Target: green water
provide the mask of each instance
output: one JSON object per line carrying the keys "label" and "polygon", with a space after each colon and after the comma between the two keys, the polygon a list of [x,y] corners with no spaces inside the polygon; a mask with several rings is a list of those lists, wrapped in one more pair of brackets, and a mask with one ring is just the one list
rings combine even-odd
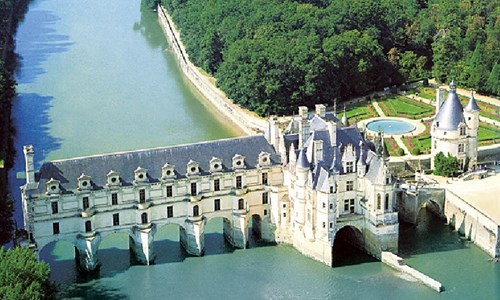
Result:
{"label": "green water", "polygon": [[[15,103],[14,116],[18,131],[16,145],[19,152],[24,144],[35,144],[37,164],[44,160],[191,142],[235,136],[236,132],[217,119],[181,76],[173,57],[166,49],[167,45],[153,13],[141,12],[138,0],[39,1],[33,1],[17,36],[17,51],[22,58],[22,66],[17,76],[19,96]],[[40,251],[41,257],[52,266],[52,278],[59,284],[60,298],[88,299],[356,299],[500,299],[500,263],[490,263],[486,254],[468,241],[464,240],[432,215],[422,210],[419,227],[401,227],[400,253],[410,265],[442,282],[446,290],[440,294],[410,280],[382,264],[360,254],[336,268],[330,268],[301,255],[291,247],[254,245],[250,250],[233,250],[222,238],[222,223],[220,219],[209,222],[205,235],[206,253],[205,257],[188,257],[178,244],[178,228],[174,226],[161,227],[155,237],[156,264],[151,266],[131,265],[128,250],[128,236],[118,234],[105,238],[97,253],[103,265],[98,276],[82,276],[76,272],[72,246],[65,242],[52,243]],[[23,182],[14,178],[23,168],[23,158],[19,154],[10,180],[12,193],[18,198],[16,220],[21,223],[18,188]]]}

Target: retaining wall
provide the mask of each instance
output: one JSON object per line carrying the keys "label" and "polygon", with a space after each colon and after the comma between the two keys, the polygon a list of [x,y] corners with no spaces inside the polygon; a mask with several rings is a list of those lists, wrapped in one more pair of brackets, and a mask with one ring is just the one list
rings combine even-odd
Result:
{"label": "retaining wall", "polygon": [[500,233],[500,225],[492,219],[468,203],[448,189],[446,192],[446,199],[444,212],[450,226],[469,239],[493,257],[500,257],[500,241],[499,237]]}
{"label": "retaining wall", "polygon": [[267,121],[255,115],[240,108],[225,96],[225,94],[211,83],[206,76],[202,75],[195,65],[192,64],[181,41],[179,33],[176,31],[175,26],[171,18],[160,4],[157,10],[160,24],[169,42],[171,50],[173,51],[183,73],[189,80],[205,97],[221,114],[228,118],[242,129],[242,131],[249,135],[262,134],[267,126]]}

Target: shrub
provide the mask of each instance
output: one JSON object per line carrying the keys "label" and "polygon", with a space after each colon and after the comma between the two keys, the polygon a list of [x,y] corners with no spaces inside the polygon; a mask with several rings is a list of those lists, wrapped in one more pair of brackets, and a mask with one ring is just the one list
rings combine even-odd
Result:
{"label": "shrub", "polygon": [[414,155],[419,155],[420,153],[421,152],[419,147],[417,146],[416,146],[412,149],[411,150],[411,154]]}
{"label": "shrub", "polygon": [[402,148],[398,148],[397,153],[398,156],[404,156],[404,154],[405,154],[403,149]]}

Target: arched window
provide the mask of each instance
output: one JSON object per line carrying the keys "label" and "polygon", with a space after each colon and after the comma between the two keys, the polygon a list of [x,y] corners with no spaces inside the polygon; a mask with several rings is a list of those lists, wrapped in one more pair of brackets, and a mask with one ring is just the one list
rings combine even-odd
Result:
{"label": "arched window", "polygon": [[147,213],[142,213],[141,216],[141,223],[143,224],[147,224],[148,222],[148,217]]}
{"label": "arched window", "polygon": [[85,231],[87,232],[91,232],[92,230],[91,221],[86,221],[85,224]]}
{"label": "arched window", "polygon": [[199,207],[200,206],[196,205],[194,206],[193,207],[193,215],[194,217],[199,216]]}
{"label": "arched window", "polygon": [[384,208],[386,211],[389,210],[389,194],[386,194],[385,197],[385,203]]}
{"label": "arched window", "polygon": [[239,210],[243,210],[244,208],[244,199],[239,199],[238,202],[238,208]]}
{"label": "arched window", "polygon": [[379,194],[377,194],[377,209],[380,210],[381,208],[381,195]]}

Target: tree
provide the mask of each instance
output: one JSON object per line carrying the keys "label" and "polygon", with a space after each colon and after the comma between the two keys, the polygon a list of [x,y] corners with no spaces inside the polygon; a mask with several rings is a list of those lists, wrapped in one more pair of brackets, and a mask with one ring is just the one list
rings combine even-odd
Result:
{"label": "tree", "polygon": [[490,73],[485,85],[485,90],[490,93],[498,95],[500,95],[500,67],[498,63],[495,63]]}
{"label": "tree", "polygon": [[2,299],[22,300],[25,299],[55,299],[55,285],[49,281],[50,269],[48,265],[44,262],[38,262],[34,253],[28,249],[19,247],[13,249],[7,250],[2,247],[0,250],[0,294]]}
{"label": "tree", "polygon": [[448,177],[456,175],[458,171],[459,166],[459,162],[457,158],[449,154],[446,156],[441,152],[439,152],[434,158],[434,174],[441,176],[445,176]]}

